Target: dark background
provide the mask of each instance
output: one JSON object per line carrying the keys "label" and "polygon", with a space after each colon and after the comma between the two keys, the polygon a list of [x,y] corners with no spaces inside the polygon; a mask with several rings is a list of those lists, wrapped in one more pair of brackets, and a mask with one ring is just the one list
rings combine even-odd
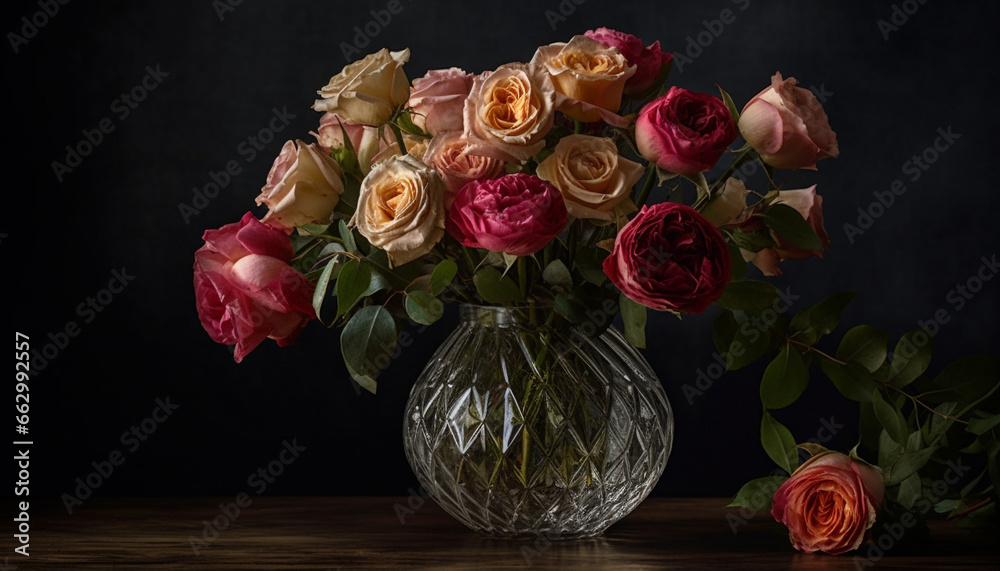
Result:
{"label": "dark background", "polygon": [[[320,116],[309,108],[318,89],[346,63],[340,42],[349,42],[388,2],[245,2],[219,17],[212,2],[70,2],[15,53],[8,43],[3,49],[6,138],[2,255],[13,329],[29,334],[38,351],[72,319],[81,330],[31,381],[32,496],[68,493],[114,450],[125,452],[125,463],[106,478],[94,495],[229,495],[248,490],[247,476],[277,457],[284,439],[308,448],[267,490],[268,494],[404,494],[416,483],[403,455],[401,430],[404,402],[422,366],[455,323],[455,314],[422,333],[382,375],[378,397],[355,389],[340,358],[338,335],[313,322],[289,349],[267,341],[239,365],[201,329],[195,311],[190,268],[203,230],[239,220],[252,204],[284,139],[309,137]],[[661,42],[667,51],[680,52],[727,8],[736,19],[670,82],[708,93],[718,81],[741,106],[766,85],[776,69],[826,93],[826,108],[839,138],[842,158],[820,163],[820,171],[795,174],[790,189],[818,183],[833,244],[825,259],[786,263],[778,284],[801,296],[793,311],[843,288],[863,292],[845,314],[844,324],[874,323],[897,336],[943,309],[951,318],[936,337],[934,370],[962,355],[995,351],[1000,280],[990,282],[959,311],[946,297],[998,251],[996,174],[997,9],[992,3],[928,1],[886,40],[876,22],[892,17],[893,2],[648,1],[644,2],[562,1],[563,21],[549,21],[561,8],[558,0],[509,1],[500,3],[402,1],[403,8],[361,52],[411,47],[410,79],[432,68],[456,66],[475,72],[530,59],[536,47],[603,25]],[[674,452],[655,494],[723,496],[773,469],[758,441],[760,365],[724,376],[691,404],[681,390],[712,362],[711,312],[697,317],[652,316],[647,357],[666,388],[677,416]],[[776,415],[803,440],[815,436],[826,418],[845,426],[828,445],[848,449],[856,442],[852,413],[818,375],[801,403]],[[843,228],[898,178],[909,190],[851,245]],[[66,145],[75,145],[106,116],[116,128],[60,183],[51,162],[66,160]],[[235,159],[242,170],[188,225],[177,208]],[[180,408],[132,453],[120,440],[121,434],[150,415],[157,399],[169,396]],[[940,127],[962,135],[915,183],[902,164],[932,144]],[[296,118],[250,162],[237,148],[269,123],[273,108],[287,108]],[[111,105],[157,65],[170,75],[122,120]],[[76,307],[99,292],[121,267],[136,279],[86,324]],[[3,6],[3,31],[21,33],[21,17],[40,11],[37,2],[12,2]]]}

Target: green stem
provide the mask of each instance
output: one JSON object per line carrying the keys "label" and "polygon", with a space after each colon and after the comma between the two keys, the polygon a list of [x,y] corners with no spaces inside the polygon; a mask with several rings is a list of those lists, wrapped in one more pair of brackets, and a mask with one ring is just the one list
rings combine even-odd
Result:
{"label": "green stem", "polygon": [[727,179],[740,167],[747,162],[754,160],[759,157],[756,153],[750,146],[738,152],[737,153],[729,167],[721,174],[711,186],[707,197],[709,200],[714,197],[715,191],[724,186]]}
{"label": "green stem", "polygon": [[645,204],[653,187],[656,176],[656,164],[650,161],[647,166],[648,170],[648,175],[642,187],[636,195],[635,205],[640,208]]}
{"label": "green stem", "polygon": [[527,267],[524,256],[519,256],[516,263],[517,267],[519,286],[522,298],[527,300],[528,292]]}
{"label": "green stem", "polygon": [[400,150],[400,155],[406,155],[407,151],[402,135],[400,128],[394,122],[390,122],[388,125],[390,129],[394,135]]}
{"label": "green stem", "polygon": [[585,128],[585,124],[582,122],[576,119],[574,119],[574,134],[581,134],[583,133]]}

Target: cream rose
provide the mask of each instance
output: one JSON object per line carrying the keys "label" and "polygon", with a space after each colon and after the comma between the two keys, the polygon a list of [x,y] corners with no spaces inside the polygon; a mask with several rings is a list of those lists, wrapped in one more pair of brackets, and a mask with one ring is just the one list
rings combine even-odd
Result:
{"label": "cream rose", "polygon": [[[386,129],[383,135],[383,139],[379,143],[379,151],[371,158],[370,167],[373,167],[391,157],[402,155],[398,142],[393,134],[390,130]],[[420,161],[424,161],[424,157],[429,144],[429,140],[425,138],[412,135],[404,132],[402,135],[404,144],[406,148],[406,154],[410,155]]]}
{"label": "cream rose", "polygon": [[502,66],[493,72],[476,77],[464,108],[464,137],[469,141],[469,152],[507,162],[523,162],[540,151],[545,145],[544,139],[552,126],[554,117],[555,91],[550,78],[544,71],[524,64],[514,63]]}
{"label": "cream rose", "polygon": [[463,127],[463,117],[464,103],[471,88],[474,76],[458,68],[431,70],[423,77],[414,80],[407,107],[413,110],[412,121],[416,126],[433,135],[448,131],[461,131]]}
{"label": "cream rose", "polygon": [[329,223],[332,212],[344,190],[341,170],[337,162],[333,159],[316,144],[306,144],[299,140],[286,142],[273,164],[261,193],[256,199],[256,204],[267,204],[269,213],[263,218],[264,222],[288,228],[313,223]]}
{"label": "cream rose", "polygon": [[467,143],[462,138],[462,132],[448,132],[436,136],[432,139],[424,157],[425,162],[436,170],[442,178],[448,190],[446,197],[446,206],[450,206],[454,194],[470,181],[495,178],[504,173],[504,162],[494,158],[475,155],[469,153]]}
{"label": "cream rose", "polygon": [[595,122],[603,119],[610,124],[623,127],[629,122],[616,114],[620,108],[624,88],[627,81],[636,72],[636,66],[630,66],[626,58],[615,48],[605,46],[583,35],[573,36],[569,43],[557,43],[538,48],[530,64],[547,70],[557,93],[557,109],[582,122]]}
{"label": "cream rose", "polygon": [[368,125],[382,125],[389,121],[398,106],[406,102],[409,96],[409,82],[402,68],[409,59],[410,54],[409,49],[393,53],[383,47],[383,49],[347,66],[317,93],[323,98],[314,102],[313,109],[333,113],[351,121]]}
{"label": "cream rose", "polygon": [[408,154],[401,157],[393,157],[373,167],[362,183],[357,210],[351,222],[372,245],[386,251],[392,265],[404,264],[428,253],[443,236],[445,226],[444,185],[435,171]]}
{"label": "cream rose", "polygon": [[747,198],[749,191],[742,180],[730,177],[726,182],[720,195],[707,204],[701,211],[702,215],[716,226],[721,226],[740,223],[745,219],[744,215],[747,211]]}
{"label": "cream rose", "polygon": [[563,194],[569,214],[578,218],[611,220],[613,211],[618,204],[627,199],[633,186],[642,176],[644,169],[642,165],[619,156],[617,148],[611,139],[577,134],[564,137],[556,145],[553,153],[539,164],[536,176],[553,184]]}

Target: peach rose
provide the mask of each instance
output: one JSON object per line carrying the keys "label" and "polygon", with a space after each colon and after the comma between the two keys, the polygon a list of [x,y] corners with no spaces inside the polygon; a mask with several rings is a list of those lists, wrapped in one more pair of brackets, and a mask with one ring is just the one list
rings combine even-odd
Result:
{"label": "peach rose", "polygon": [[730,177],[726,182],[721,193],[701,210],[701,214],[716,226],[721,226],[741,223],[744,219],[744,215],[748,209],[746,197],[750,194],[742,180]]}
{"label": "peach rose", "polygon": [[464,108],[464,137],[469,141],[469,152],[507,162],[523,162],[540,151],[545,145],[544,138],[553,125],[555,98],[555,91],[547,72],[524,64],[513,63],[504,65],[494,71],[476,77]]}
{"label": "peach rose", "polygon": [[[390,158],[402,155],[398,142],[395,138],[394,134],[387,128],[383,134],[383,138],[379,143],[379,151],[370,159],[370,168]],[[410,155],[420,161],[423,161],[429,143],[428,139],[416,136],[403,132],[402,135],[403,141],[406,148],[406,154]]]}
{"label": "peach rose", "polygon": [[602,120],[615,126],[626,127],[629,121],[618,114],[626,81],[636,72],[636,66],[630,65],[625,57],[615,48],[609,48],[583,35],[573,36],[569,43],[556,43],[538,48],[530,64],[545,69],[550,75],[557,94],[557,109],[582,122],[594,122]]}
{"label": "peach rose", "polygon": [[783,79],[779,72],[772,77],[772,85],[759,93],[743,109],[738,126],[745,139],[760,155],[762,160],[775,168],[788,169],[816,169],[816,161],[826,158],[835,158],[840,154],[835,132],[831,128],[823,107],[811,91],[797,86],[794,78]]}
{"label": "peach rose", "polygon": [[270,210],[262,222],[287,228],[313,223],[327,224],[335,207],[344,191],[341,168],[336,161],[316,144],[306,144],[299,140],[286,142],[271,168],[265,184],[256,200],[257,205],[266,204]]}
{"label": "peach rose", "polygon": [[446,195],[446,206],[450,207],[454,194],[470,181],[495,178],[504,173],[504,162],[494,158],[475,155],[468,152],[468,146],[466,141],[462,139],[462,132],[447,132],[435,136],[431,141],[424,156],[424,162],[436,170],[444,181],[448,191]]}
{"label": "peach rose", "polygon": [[320,121],[320,125],[316,132],[309,132],[316,138],[319,145],[328,153],[334,149],[342,147],[346,144],[343,135],[345,131],[353,149],[357,152],[361,148],[366,130],[370,128],[362,124],[347,120],[333,113],[324,113]]}
{"label": "peach rose", "polygon": [[435,171],[410,155],[393,157],[374,166],[362,183],[356,212],[351,222],[372,245],[386,251],[392,265],[404,264],[428,253],[443,236],[445,227],[444,184]]}
{"label": "peach rose", "polygon": [[402,68],[409,59],[410,54],[409,49],[393,53],[384,48],[378,52],[371,54],[360,60],[347,65],[322,88],[318,93],[322,98],[315,101],[313,109],[337,114],[341,117],[357,123],[376,126],[387,123],[398,107],[407,101],[409,94],[409,82]]}
{"label": "peach rose", "polygon": [[569,214],[577,218],[611,220],[613,211],[618,204],[627,199],[633,186],[642,176],[644,169],[642,165],[619,156],[617,147],[611,139],[579,134],[565,136],[556,145],[553,153],[538,165],[536,176],[553,184],[563,194]]}
{"label": "peach rose", "polygon": [[[778,196],[773,203],[782,203],[795,209],[811,226],[825,247],[830,243],[830,238],[825,230],[822,207],[822,197],[816,193],[816,184],[806,189],[778,191]],[[742,249],[744,260],[753,262],[766,276],[782,276],[778,263],[787,259],[801,259],[811,257],[823,258],[823,250],[804,250],[782,240],[779,236],[775,236],[777,244],[775,248],[767,248],[755,253]],[[756,219],[749,219],[740,226],[745,230],[755,230],[763,227],[763,223]]]}
{"label": "peach rose", "polygon": [[465,101],[471,89],[474,76],[458,68],[431,70],[423,77],[414,80],[407,107],[413,110],[412,119],[414,124],[433,136],[448,131],[463,131],[463,114]]}
{"label": "peach rose", "polygon": [[869,465],[854,461],[842,453],[827,451],[816,455],[804,463],[774,493],[771,515],[787,527],[792,545],[798,550],[808,553],[819,551],[836,555],[857,549],[864,543],[876,519],[876,513],[883,501],[884,485],[881,475]]}

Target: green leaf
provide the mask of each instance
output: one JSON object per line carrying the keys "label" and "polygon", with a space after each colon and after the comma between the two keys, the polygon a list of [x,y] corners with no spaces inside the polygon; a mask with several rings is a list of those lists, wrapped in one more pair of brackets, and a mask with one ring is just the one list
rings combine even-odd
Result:
{"label": "green leaf", "polygon": [[444,304],[434,296],[423,291],[412,291],[406,295],[405,307],[408,315],[414,321],[421,324],[428,325],[432,324],[437,321],[443,316],[444,310]]}
{"label": "green leaf", "polygon": [[739,328],[739,324],[731,310],[722,310],[713,322],[713,339],[716,349],[721,353],[727,353]]}
{"label": "green leaf", "polygon": [[499,270],[492,266],[484,266],[472,277],[478,293],[487,303],[500,304],[510,303],[523,300],[519,287],[510,277],[503,276]]}
{"label": "green leaf", "polygon": [[808,371],[797,350],[787,343],[765,370],[760,387],[760,397],[765,408],[776,409],[787,407],[798,399],[807,387],[809,379]]}
{"label": "green leaf", "polygon": [[809,345],[813,345],[825,335],[833,331],[839,323],[841,313],[850,301],[856,296],[856,292],[838,292],[809,307],[802,310],[793,318],[790,324],[790,330],[796,340]]}
{"label": "green leaf", "polygon": [[458,267],[455,261],[447,259],[439,263],[434,269],[431,275],[430,282],[430,288],[431,294],[435,296],[439,295],[450,285],[457,273]]}
{"label": "green leaf", "polygon": [[559,293],[554,297],[553,306],[554,311],[559,315],[565,318],[572,323],[577,324],[581,324],[587,321],[587,307],[564,294]]}
{"label": "green leaf", "polygon": [[329,260],[322,273],[317,283],[313,296],[312,304],[317,317],[322,321],[321,312],[322,306],[326,298],[330,281],[337,261],[336,257]]}
{"label": "green leaf", "polygon": [[859,325],[848,331],[844,336],[838,348],[836,355],[839,360],[847,362],[854,362],[861,365],[871,372],[876,371],[886,359],[887,353],[888,334],[874,327],[866,325]]}
{"label": "green leaf", "polygon": [[724,308],[732,310],[763,310],[772,307],[780,297],[780,291],[771,283],[755,280],[743,280],[741,281],[732,281],[727,284],[722,295],[715,303]]}
{"label": "green leaf", "polygon": [[878,384],[867,370],[855,363],[849,363],[845,366],[829,360],[823,360],[820,365],[823,371],[842,395],[849,399],[859,402],[872,402],[872,392],[877,389]]}
{"label": "green leaf", "polygon": [[338,278],[336,287],[338,307],[337,312],[338,318],[348,312],[365,294],[371,284],[372,275],[370,266],[366,263],[362,263],[356,260],[349,260],[343,267]]}
{"label": "green leaf", "polygon": [[726,507],[745,508],[759,512],[765,512],[770,510],[773,496],[782,483],[787,480],[787,476],[768,476],[752,480],[743,485],[734,498]]}
{"label": "green leaf", "polygon": [[970,418],[967,425],[966,430],[973,434],[980,435],[984,434],[1000,424],[1000,414],[996,414],[985,418]]}
{"label": "green leaf", "polygon": [[766,329],[762,329],[755,325],[751,320],[744,318],[740,324],[726,353],[726,364],[728,370],[738,370],[752,363],[763,356],[769,351],[771,344],[771,332]]}
{"label": "green leaf", "polygon": [[[968,356],[959,359],[945,367],[930,383],[929,389],[939,391],[930,396],[938,402],[949,401],[957,401],[962,411],[958,416],[964,415],[968,410],[994,393],[1000,385],[1000,357],[994,356]],[[921,392],[927,390],[922,388]]]}
{"label": "green leaf", "polygon": [[821,250],[825,247],[822,241],[810,225],[797,210],[785,204],[777,203],[770,206],[763,212],[753,215],[761,220],[780,237],[794,246],[806,250]]}
{"label": "green leaf", "polygon": [[727,246],[731,260],[731,271],[732,279],[735,281],[743,280],[746,276],[747,272],[747,263],[743,258],[740,248],[736,244],[726,241]]}
{"label": "green leaf", "polygon": [[896,459],[888,468],[884,470],[884,477],[886,488],[899,484],[921,469],[929,460],[938,447],[934,446],[923,449],[917,452],[905,452]]}
{"label": "green leaf", "polygon": [[577,251],[573,264],[587,282],[600,286],[609,280],[603,270],[603,261],[610,253],[602,248],[594,247],[592,248],[581,248]]}
{"label": "green leaf", "polygon": [[875,416],[888,434],[894,441],[901,444],[905,443],[909,434],[905,420],[900,411],[887,402],[885,400],[877,388],[872,393],[871,401],[874,407]]}
{"label": "green leaf", "polygon": [[946,415],[951,416],[957,407],[958,402],[948,402],[937,405],[934,409],[937,414],[931,415],[930,428],[926,439],[929,444],[934,444],[943,436],[944,436],[955,422],[940,415]]}
{"label": "green leaf", "polygon": [[551,262],[544,268],[542,276],[543,280],[550,285],[562,289],[565,294],[573,290],[573,280],[570,272],[565,263],[557,259]]}
{"label": "green leaf", "polygon": [[904,509],[908,510],[912,508],[916,500],[921,494],[921,484],[919,474],[913,473],[901,482],[897,496],[897,501]]}
{"label": "green leaf", "polygon": [[401,131],[421,137],[430,138],[429,134],[425,132],[413,123],[412,118],[409,112],[403,112],[398,114],[397,119],[397,123]]}
{"label": "green leaf", "polygon": [[721,95],[722,99],[730,113],[733,119],[734,123],[738,124],[740,119],[740,114],[731,96],[719,84],[715,84]]}
{"label": "green leaf", "polygon": [[645,349],[646,345],[645,331],[647,319],[647,308],[636,302],[621,294],[619,304],[625,331],[625,337],[632,345],[638,348]]}
{"label": "green leaf", "polygon": [[347,223],[343,220],[338,220],[338,232],[346,250],[351,253],[358,253],[358,248],[352,231],[348,228]]}
{"label": "green leaf", "polygon": [[[932,356],[932,350],[933,344],[932,339],[925,331],[912,331],[903,335],[897,343],[894,352],[889,376],[887,380],[894,386],[902,388],[910,384],[922,375],[929,366]],[[918,335],[927,340],[922,344],[917,342]]]}
{"label": "green leaf", "polygon": [[388,365],[396,348],[397,334],[394,320],[388,310],[378,305],[370,305],[362,308],[352,316],[341,333],[341,349],[344,361],[353,378],[370,392],[375,393],[375,379],[379,371]]}
{"label": "green leaf", "polygon": [[735,229],[731,234],[734,241],[740,248],[756,253],[766,248],[772,248],[776,246],[775,240],[771,237],[769,232],[763,230],[752,232],[745,232],[739,229]]}
{"label": "green leaf", "polygon": [[765,412],[761,424],[761,442],[766,453],[776,464],[791,474],[798,465],[798,453],[794,438],[788,429],[772,417],[770,413]]}

